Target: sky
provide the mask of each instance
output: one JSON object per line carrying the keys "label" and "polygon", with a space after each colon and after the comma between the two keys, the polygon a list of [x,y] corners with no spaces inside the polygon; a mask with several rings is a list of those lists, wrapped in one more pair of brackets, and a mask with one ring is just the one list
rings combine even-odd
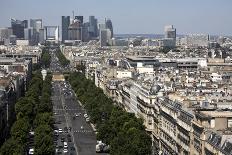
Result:
{"label": "sky", "polygon": [[111,18],[113,25],[115,34],[164,34],[164,25],[173,25],[177,29],[177,33],[180,34],[201,33],[215,35],[232,35],[232,0],[0,0],[0,27],[10,27],[10,18],[23,19],[39,18],[43,19],[43,25],[47,26],[54,25],[61,25],[61,15],[68,15],[72,16],[72,11],[74,11],[76,15],[84,15],[84,21],[88,21],[88,16],[93,15],[98,19],[100,23],[103,23],[105,18]]}

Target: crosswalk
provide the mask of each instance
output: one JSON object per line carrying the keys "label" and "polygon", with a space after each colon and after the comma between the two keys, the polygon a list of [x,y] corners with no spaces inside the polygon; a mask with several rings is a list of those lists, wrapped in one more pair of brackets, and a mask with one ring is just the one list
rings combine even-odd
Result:
{"label": "crosswalk", "polygon": [[55,111],[64,111],[62,110],[71,111],[82,111],[79,109],[72,109],[66,108],[68,109],[64,109],[60,108],[62,109],[52,109]]}
{"label": "crosswalk", "polygon": [[94,131],[88,130],[75,130],[72,132],[77,133],[92,133]]}

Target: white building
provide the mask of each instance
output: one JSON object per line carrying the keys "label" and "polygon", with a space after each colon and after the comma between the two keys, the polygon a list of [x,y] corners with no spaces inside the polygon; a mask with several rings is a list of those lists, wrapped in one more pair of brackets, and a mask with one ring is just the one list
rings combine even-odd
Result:
{"label": "white building", "polygon": [[128,71],[126,70],[124,71],[117,71],[117,78],[121,78],[119,79],[124,78],[132,78],[132,71]]}
{"label": "white building", "polygon": [[29,46],[29,42],[30,44],[29,40],[16,40],[16,45],[21,46]]}
{"label": "white building", "polygon": [[140,74],[144,74],[142,73],[149,74],[154,74],[154,69],[153,65],[146,65],[145,67],[143,63],[137,63],[137,72]]}

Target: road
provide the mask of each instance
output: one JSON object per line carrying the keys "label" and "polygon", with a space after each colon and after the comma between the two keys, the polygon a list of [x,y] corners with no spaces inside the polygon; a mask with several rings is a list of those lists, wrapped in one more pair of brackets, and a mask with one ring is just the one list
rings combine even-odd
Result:
{"label": "road", "polygon": [[[64,131],[61,133],[59,133],[57,146],[63,146],[61,141],[61,137],[64,136],[65,138],[64,142],[68,140],[67,134],[71,135],[71,141],[73,142],[68,142],[68,146],[70,146],[68,150],[69,154],[88,155],[93,155],[95,154],[96,138],[95,134],[90,124],[86,122],[85,117],[84,119],[85,110],[77,103],[76,98],[69,84],[65,82],[54,82],[53,85],[53,93],[52,97],[53,105],[53,109],[55,121],[56,122],[55,126],[58,130],[61,129]],[[68,129],[71,127],[71,130],[68,130],[68,134],[64,132],[65,126]],[[63,150],[61,149],[57,152],[62,152]],[[75,116],[75,114],[80,114],[79,116]],[[80,128],[83,127],[83,129]]]}
{"label": "road", "polygon": [[[96,148],[96,135],[94,131],[89,122],[86,121],[84,114],[86,114],[85,110],[81,106],[69,83],[60,81],[52,81],[52,98],[54,118],[54,130],[56,134],[54,141],[56,148],[56,154],[82,155],[95,155],[96,153],[95,146]],[[64,68],[60,65],[58,60],[54,52],[55,51],[50,51],[51,58],[51,62],[49,70],[52,72],[61,72],[70,70],[71,69]],[[64,154],[64,142],[68,142],[68,152]],[[102,153],[98,155],[106,155],[108,154]],[[60,129],[63,132],[59,132]]]}

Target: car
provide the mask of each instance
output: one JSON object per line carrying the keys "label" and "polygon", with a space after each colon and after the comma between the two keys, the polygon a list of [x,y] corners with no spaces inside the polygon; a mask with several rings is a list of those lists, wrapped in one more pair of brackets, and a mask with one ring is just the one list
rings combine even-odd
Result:
{"label": "car", "polygon": [[85,127],[81,126],[81,130],[85,129],[83,128]]}
{"label": "car", "polygon": [[64,142],[64,148],[68,148],[68,143],[66,142]]}
{"label": "car", "polygon": [[90,120],[87,116],[86,121],[87,122],[91,121]]}
{"label": "car", "polygon": [[34,148],[30,148],[29,151],[28,155],[29,154],[30,155],[34,154]]}
{"label": "car", "polygon": [[75,116],[78,117],[79,117],[79,114],[76,113]]}
{"label": "car", "polygon": [[84,117],[87,118],[89,116],[86,114],[84,114]]}
{"label": "car", "polygon": [[59,132],[59,133],[63,133],[63,131],[60,127]]}
{"label": "car", "polygon": [[64,153],[68,153],[68,149],[64,148],[63,151]]}

